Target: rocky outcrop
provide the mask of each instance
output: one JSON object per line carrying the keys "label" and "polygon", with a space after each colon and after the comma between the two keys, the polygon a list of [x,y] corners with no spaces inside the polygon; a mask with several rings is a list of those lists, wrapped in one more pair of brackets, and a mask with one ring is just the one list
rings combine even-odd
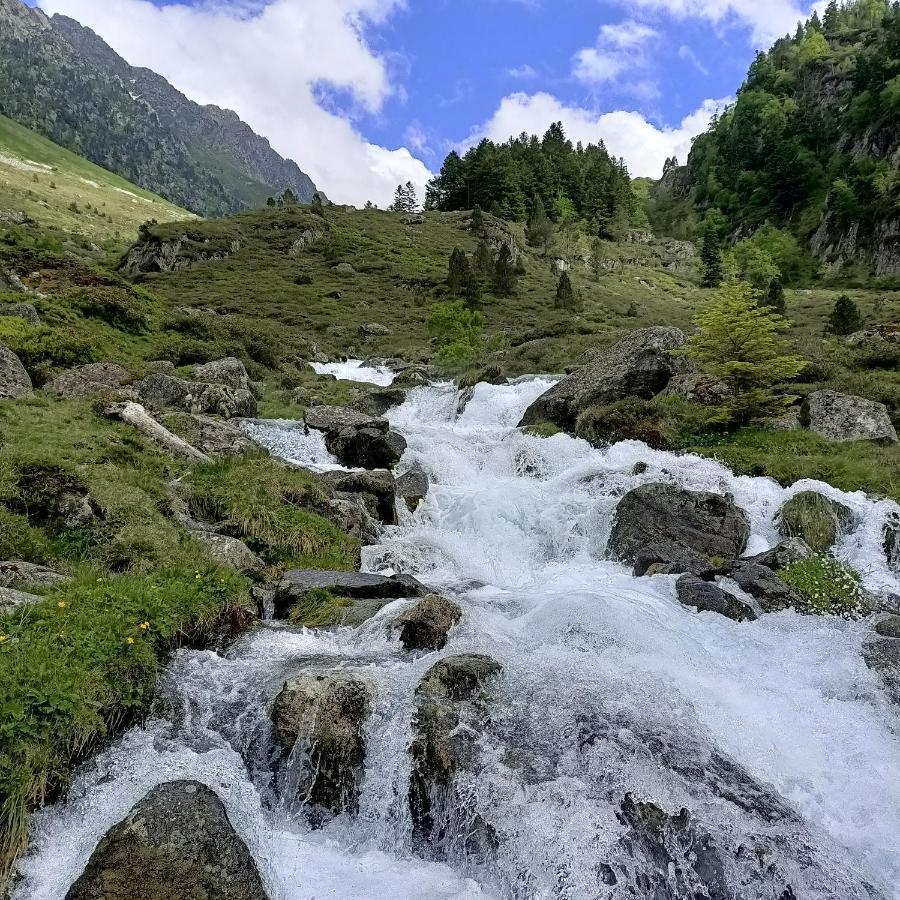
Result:
{"label": "rocky outcrop", "polygon": [[407,392],[401,388],[392,387],[378,388],[362,393],[352,401],[351,405],[354,410],[373,417],[381,417],[390,409],[403,403]]}
{"label": "rocky outcrop", "polygon": [[628,397],[649,398],[666,388],[672,377],[687,370],[687,363],[671,355],[670,351],[679,350],[685,344],[685,335],[679,328],[659,326],[635,331],[607,350],[591,353],[579,367],[531,404],[522,418],[520,426],[532,425],[546,421],[568,430],[573,430],[579,414],[592,405],[611,403]]}
{"label": "rocky outcrop", "polygon": [[56,466],[48,465],[32,465],[21,468],[16,481],[16,495],[4,502],[11,510],[26,516],[31,524],[46,528],[55,534],[69,529],[91,526],[104,517],[102,509],[92,496],[88,487],[78,475]]}
{"label": "rocky outcrop", "polygon": [[47,567],[33,563],[16,560],[0,562],[0,586],[5,588],[28,587],[52,588],[67,581],[67,577]]}
{"label": "rocky outcrop", "polygon": [[808,559],[814,555],[814,551],[801,538],[793,537],[781,542],[771,549],[751,557],[747,557],[744,561],[768,567],[774,571],[781,570],[794,563]]}
{"label": "rocky outcrop", "polygon": [[30,593],[7,587],[0,586],[0,613],[7,613],[20,607],[41,602],[44,598],[39,595],[35,595]]}
{"label": "rocky outcrop", "polygon": [[446,644],[449,632],[462,619],[462,610],[456,603],[438,595],[430,594],[418,601],[392,622],[392,627],[399,632],[400,641],[406,650],[432,652],[443,649]]}
{"label": "rocky outcrop", "polygon": [[804,425],[824,439],[835,442],[858,441],[872,441],[880,443],[896,443],[900,441],[884,404],[853,395],[844,394],[829,390],[812,392],[806,397],[801,412],[801,420]]}
{"label": "rocky outcrop", "polygon": [[327,590],[336,596],[356,600],[378,600],[387,602],[398,599],[424,596],[428,593],[426,587],[409,575],[380,576],[376,574],[300,569],[286,571],[275,587],[274,608],[276,618],[284,618],[294,604],[306,598],[312,591]]}
{"label": "rocky outcrop", "polygon": [[359,333],[364,337],[375,338],[389,336],[391,332],[389,328],[382,324],[373,322],[359,326]]}
{"label": "rocky outcrop", "polygon": [[848,507],[817,492],[811,491],[803,491],[790,498],[781,508],[777,516],[779,531],[785,536],[791,538],[799,538],[815,552],[824,553],[832,548],[841,534],[849,530],[855,522],[855,516]]}
{"label": "rocky outcrop", "polygon": [[666,396],[675,396],[698,404],[715,406],[720,404],[727,399],[729,392],[727,386],[722,382],[711,376],[698,373],[685,373],[687,374],[676,375],[671,379],[662,394]]}
{"label": "rocky outcrop", "polygon": [[739,560],[730,570],[729,575],[741,589],[757,600],[764,612],[775,612],[790,608],[800,610],[806,608],[803,600],[770,567],[746,560]]}
{"label": "rocky outcrop", "polygon": [[410,511],[414,512],[427,495],[430,487],[428,476],[421,468],[413,467],[396,479],[395,489],[397,498],[405,502]]}
{"label": "rocky outcrop", "polygon": [[[409,792],[414,844],[421,851],[446,852],[452,840],[462,841],[463,846],[458,848],[477,858],[494,845],[494,837],[490,828],[454,789],[454,779],[460,771],[474,771],[478,766],[478,737],[488,722],[492,680],[503,670],[498,662],[485,655],[467,654],[442,659],[429,669],[416,690],[417,705],[413,725],[414,736],[410,749],[412,764]],[[454,822],[465,826],[453,829]]]}
{"label": "rocky outcrop", "polygon": [[749,518],[730,498],[708,492],[693,492],[664,483],[653,483],[637,487],[626,494],[617,507],[608,547],[609,553],[616,558],[635,565],[635,574],[646,574],[653,565],[670,572],[689,572],[700,575],[740,556],[746,547],[750,532]]}
{"label": "rocky outcrop", "polygon": [[283,751],[291,756],[282,763],[291,770],[287,781],[296,792],[295,796],[304,803],[312,821],[318,825],[332,816],[356,811],[366,755],[364,728],[372,703],[372,689],[366,682],[350,674],[333,673],[304,676],[286,683],[275,701],[272,714],[276,739]]}
{"label": "rocky outcrop", "polygon": [[323,480],[340,495],[345,494],[357,494],[362,496],[373,513],[384,524],[397,525],[395,479],[388,470],[369,470],[360,472],[346,472],[340,471],[328,472],[323,475]]}
{"label": "rocky outcrop", "polygon": [[0,399],[20,399],[29,397],[34,393],[31,379],[18,357],[4,345],[0,344]]}
{"label": "rocky outcrop", "polygon": [[[2,303],[0,306],[0,317],[16,317],[22,319],[32,326],[40,326],[41,320],[37,310],[33,304],[29,303]],[[2,280],[2,275],[0,275],[0,289],[3,289]]]}
{"label": "rocky outcrop", "polygon": [[737,621],[754,620],[758,617],[750,606],[717,585],[691,574],[684,574],[675,582],[678,599],[685,605],[693,608],[700,612],[713,612]]}
{"label": "rocky outcrop", "polygon": [[112,828],[102,839],[92,855],[84,872],[66,894],[66,900],[147,900],[269,900],[251,853],[232,826],[224,806],[215,793],[202,783],[179,781],[157,786],[135,806],[124,820]]}
{"label": "rocky outcrop", "polygon": [[327,449],[347,466],[371,469],[391,469],[401,458],[406,448],[406,440],[399,434],[391,430],[387,420],[367,415],[348,408],[319,406],[308,409],[305,416],[306,426],[324,432]]}
{"label": "rocky outcrop", "polygon": [[194,367],[194,380],[201,383],[224,385],[236,391],[250,391],[250,380],[244,364],[236,358],[229,357]]}
{"label": "rocky outcrop", "polygon": [[84,398],[113,392],[132,380],[131,372],[114,363],[92,363],[64,371],[43,386],[45,391],[65,399]]}
{"label": "rocky outcrop", "polygon": [[239,456],[252,451],[260,451],[260,446],[239,429],[228,422],[205,415],[184,413],[171,413],[160,418],[163,425],[179,434],[190,444],[208,456],[216,458]]}
{"label": "rocky outcrop", "polygon": [[171,375],[154,373],[148,376],[134,386],[145,405],[158,409],[172,407],[194,413],[219,415],[226,419],[236,417],[249,418],[256,417],[258,403],[249,390],[231,388],[225,385],[199,382],[191,382]]}
{"label": "rocky outcrop", "polygon": [[265,567],[263,560],[258,556],[242,541],[236,538],[205,530],[192,531],[193,537],[205,545],[211,558],[217,563],[223,567],[250,574],[261,572]]}
{"label": "rocky outcrop", "polygon": [[900,615],[889,615],[877,622],[875,626],[875,631],[879,636],[889,638],[900,639]]}

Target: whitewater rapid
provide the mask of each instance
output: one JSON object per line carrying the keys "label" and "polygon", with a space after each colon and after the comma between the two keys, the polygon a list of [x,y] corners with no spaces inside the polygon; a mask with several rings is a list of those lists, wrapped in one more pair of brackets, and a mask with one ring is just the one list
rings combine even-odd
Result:
{"label": "whitewater rapid", "polygon": [[[631,441],[601,451],[563,434],[544,439],[515,430],[523,410],[553,382],[535,378],[509,386],[478,385],[461,415],[457,389],[450,384],[418,389],[387,416],[409,443],[400,469],[418,465],[433,484],[424,503],[363,553],[365,570],[408,572],[460,602],[465,616],[443,651],[413,660],[384,625],[404,604],[398,600],[357,631],[309,632],[266,623],[224,653],[182,651],[176,655],[162,687],[173,713],[121,738],[80,774],[67,802],[37,814],[16,900],[61,900],[104,832],[155,784],[178,778],[195,778],[215,788],[258,862],[273,900],[500,898],[516,900],[589,900],[638,894],[598,892],[597,862],[615,858],[624,827],[615,812],[624,793],[655,803],[673,815],[686,806],[717,836],[775,847],[773,865],[789,877],[798,900],[900,896],[900,718],[861,655],[872,624],[781,612],[743,623],[686,608],[676,600],[673,576],[635,579],[625,567],[602,558],[615,506],[624,493],[643,482],[668,481],[693,489],[730,492],[752,519],[751,554],[776,544],[775,514],[788,495],[812,487],[854,509],[860,525],[835,548],[875,591],[900,593],[900,585],[880,552],[881,527],[896,505],[806,481],[785,490],[770,480],[736,476],[713,461],[655,451]],[[497,858],[488,868],[455,856],[442,863],[419,860],[411,852],[407,794],[413,691],[437,657],[465,652],[488,653],[504,665],[490,727],[481,740],[484,767],[464,784],[470,800],[500,837]],[[375,709],[367,724],[368,753],[358,815],[311,831],[297,811],[280,803],[266,755],[267,708],[287,677],[309,669],[358,671],[375,685]],[[308,434],[271,422],[255,434],[275,451],[301,462]],[[729,897],[779,900],[761,885],[734,885]],[[316,445],[316,465],[336,465],[323,448]]]}

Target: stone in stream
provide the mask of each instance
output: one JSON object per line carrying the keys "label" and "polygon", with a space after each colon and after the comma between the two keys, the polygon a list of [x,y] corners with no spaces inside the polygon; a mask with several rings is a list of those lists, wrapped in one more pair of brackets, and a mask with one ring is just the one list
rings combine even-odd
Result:
{"label": "stone in stream", "polygon": [[342,471],[327,472],[322,475],[323,480],[339,494],[361,494],[365,498],[370,498],[372,511],[385,525],[397,525],[395,478],[389,470],[366,470],[346,472]]}
{"label": "stone in stream", "polygon": [[890,615],[877,622],[875,626],[875,631],[879,636],[889,638],[900,639],[900,615]]}
{"label": "stone in stream", "polygon": [[[461,771],[475,771],[478,766],[478,736],[487,723],[491,681],[501,672],[502,666],[489,656],[473,654],[443,658],[429,669],[416,689],[417,704],[413,725],[413,740],[409,750],[412,760],[409,794],[414,846],[420,851],[430,851],[439,856],[455,848],[477,858],[489,852],[497,843],[492,829],[455,791],[454,780]],[[451,848],[452,841],[462,841],[462,846]]]}
{"label": "stone in stream", "polygon": [[781,570],[794,563],[809,559],[814,555],[814,551],[801,538],[791,537],[781,542],[771,549],[751,557],[745,558],[742,562],[752,563],[764,566],[774,571]]}
{"label": "stone in stream", "polygon": [[391,386],[372,389],[361,393],[351,403],[352,408],[357,411],[373,417],[381,417],[390,409],[401,404],[405,401],[406,393],[404,389]]}
{"label": "stone in stream", "polygon": [[883,547],[888,566],[895,572],[900,574],[900,514],[893,512],[889,514],[882,531]]}
{"label": "stone in stream", "polygon": [[418,601],[392,622],[392,627],[400,632],[400,641],[406,650],[432,652],[440,650],[446,645],[449,632],[462,618],[462,610],[456,603],[438,595],[430,594]]}
{"label": "stone in stream", "polygon": [[305,416],[307,426],[324,433],[327,449],[347,466],[369,469],[391,469],[400,459],[406,449],[406,441],[400,434],[391,430],[386,419],[367,415],[348,408],[318,406],[307,409]]}
{"label": "stone in stream", "polygon": [[756,599],[765,612],[775,612],[790,608],[803,609],[806,605],[800,596],[769,567],[747,560],[738,560],[729,572],[731,578],[746,592]]}
{"label": "stone in stream", "polygon": [[286,755],[283,763],[292,775],[287,780],[305,806],[314,824],[321,824],[331,816],[356,812],[366,753],[364,727],[371,707],[372,689],[366,682],[350,674],[334,673],[304,675],[285,684],[274,703],[272,717],[277,742]]}
{"label": "stone in stream", "polygon": [[634,564],[636,576],[645,574],[651,566],[659,566],[667,573],[690,572],[697,575],[709,575],[712,569],[740,556],[746,547],[750,532],[748,516],[728,497],[713,493],[689,491],[666,483],[651,483],[632,489],[619,501],[608,545],[609,554],[622,561]]}
{"label": "stone in stream", "polygon": [[686,372],[691,368],[686,361],[671,355],[671,351],[680,349],[685,343],[685,334],[676,327],[658,326],[635,331],[605,351],[592,351],[580,366],[533,402],[522,416],[519,426],[535,425],[545,421],[567,430],[573,430],[579,414],[592,405],[607,404],[629,397],[649,399],[663,390],[674,375]]}
{"label": "stone in stream", "polygon": [[868,667],[879,675],[889,697],[894,704],[900,707],[900,641],[895,637],[886,637],[880,636],[865,643],[863,647],[863,656]]}
{"label": "stone in stream", "polygon": [[18,357],[4,345],[0,344],[0,399],[22,399],[32,396],[33,390],[31,378]]}
{"label": "stone in stream", "polygon": [[780,531],[786,537],[800,538],[816,553],[827,553],[834,545],[841,534],[849,530],[855,522],[855,516],[850,508],[815,491],[804,491],[795,495],[785,502],[779,511],[776,521]]}
{"label": "stone in stream", "polygon": [[197,782],[177,781],[157,786],[134,806],[125,819],[107,832],[93,853],[84,872],[67,892],[65,900],[269,900],[255,863],[247,847],[235,831],[222,802],[211,789]]}
{"label": "stone in stream", "polygon": [[835,442],[858,441],[873,441],[878,443],[893,444],[900,441],[884,404],[853,395],[845,394],[829,390],[822,390],[808,394],[801,409],[801,420],[804,425],[824,439]]}
{"label": "stone in stream", "polygon": [[695,609],[700,612],[714,612],[736,621],[754,620],[758,617],[750,606],[717,585],[690,574],[684,574],[676,582],[677,597],[682,603]]}
{"label": "stone in stream", "polygon": [[396,479],[396,497],[404,501],[411,512],[415,511],[427,495],[430,487],[428,476],[421,468],[413,467]]}
{"label": "stone in stream", "polygon": [[411,576],[405,575],[384,576],[376,574],[304,569],[286,571],[276,586],[273,599],[275,618],[285,618],[293,605],[307,597],[313,591],[328,591],[337,597],[363,601],[375,600],[388,602],[398,599],[425,596],[428,592],[424,585]]}

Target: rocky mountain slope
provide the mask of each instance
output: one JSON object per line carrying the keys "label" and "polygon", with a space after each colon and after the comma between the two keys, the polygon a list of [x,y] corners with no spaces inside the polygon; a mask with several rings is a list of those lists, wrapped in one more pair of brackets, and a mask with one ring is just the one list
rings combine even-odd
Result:
{"label": "rocky mountain slope", "polygon": [[264,204],[267,197],[290,189],[302,202],[311,200],[316,187],[292,160],[284,159],[232,111],[195,104],[153,71],[130,66],[91,30],[64,16],[47,17],[15,0],[0,0],[0,112],[88,159],[181,206],[206,215],[220,215]]}

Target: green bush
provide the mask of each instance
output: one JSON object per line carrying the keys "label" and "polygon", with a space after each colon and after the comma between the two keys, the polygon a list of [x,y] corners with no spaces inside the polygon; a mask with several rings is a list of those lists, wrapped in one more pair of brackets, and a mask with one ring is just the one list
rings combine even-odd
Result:
{"label": "green bush", "polygon": [[120,288],[108,286],[93,286],[73,292],[69,297],[72,306],[87,317],[97,319],[123,331],[135,334],[146,333],[150,327],[150,316],[147,304]]}
{"label": "green bush", "polygon": [[484,320],[481,313],[468,309],[463,301],[457,300],[434,304],[430,307],[428,321],[428,332],[438,349],[438,362],[445,365],[463,364],[475,361],[483,352],[483,334]]}
{"label": "green bush", "polygon": [[55,370],[73,367],[94,361],[94,353],[91,342],[77,334],[73,334],[71,329],[42,326],[35,327],[16,317],[0,317],[0,341],[19,357],[32,379],[39,385],[50,379]]}
{"label": "green bush", "polygon": [[49,543],[47,537],[41,530],[30,527],[27,518],[0,507],[0,560],[19,560],[35,563],[43,563],[47,561],[49,550]]}
{"label": "green bush", "polygon": [[860,618],[864,610],[864,594],[859,574],[849,567],[822,554],[792,564],[777,573],[804,601],[804,611],[811,614],[839,616],[846,619]]}

